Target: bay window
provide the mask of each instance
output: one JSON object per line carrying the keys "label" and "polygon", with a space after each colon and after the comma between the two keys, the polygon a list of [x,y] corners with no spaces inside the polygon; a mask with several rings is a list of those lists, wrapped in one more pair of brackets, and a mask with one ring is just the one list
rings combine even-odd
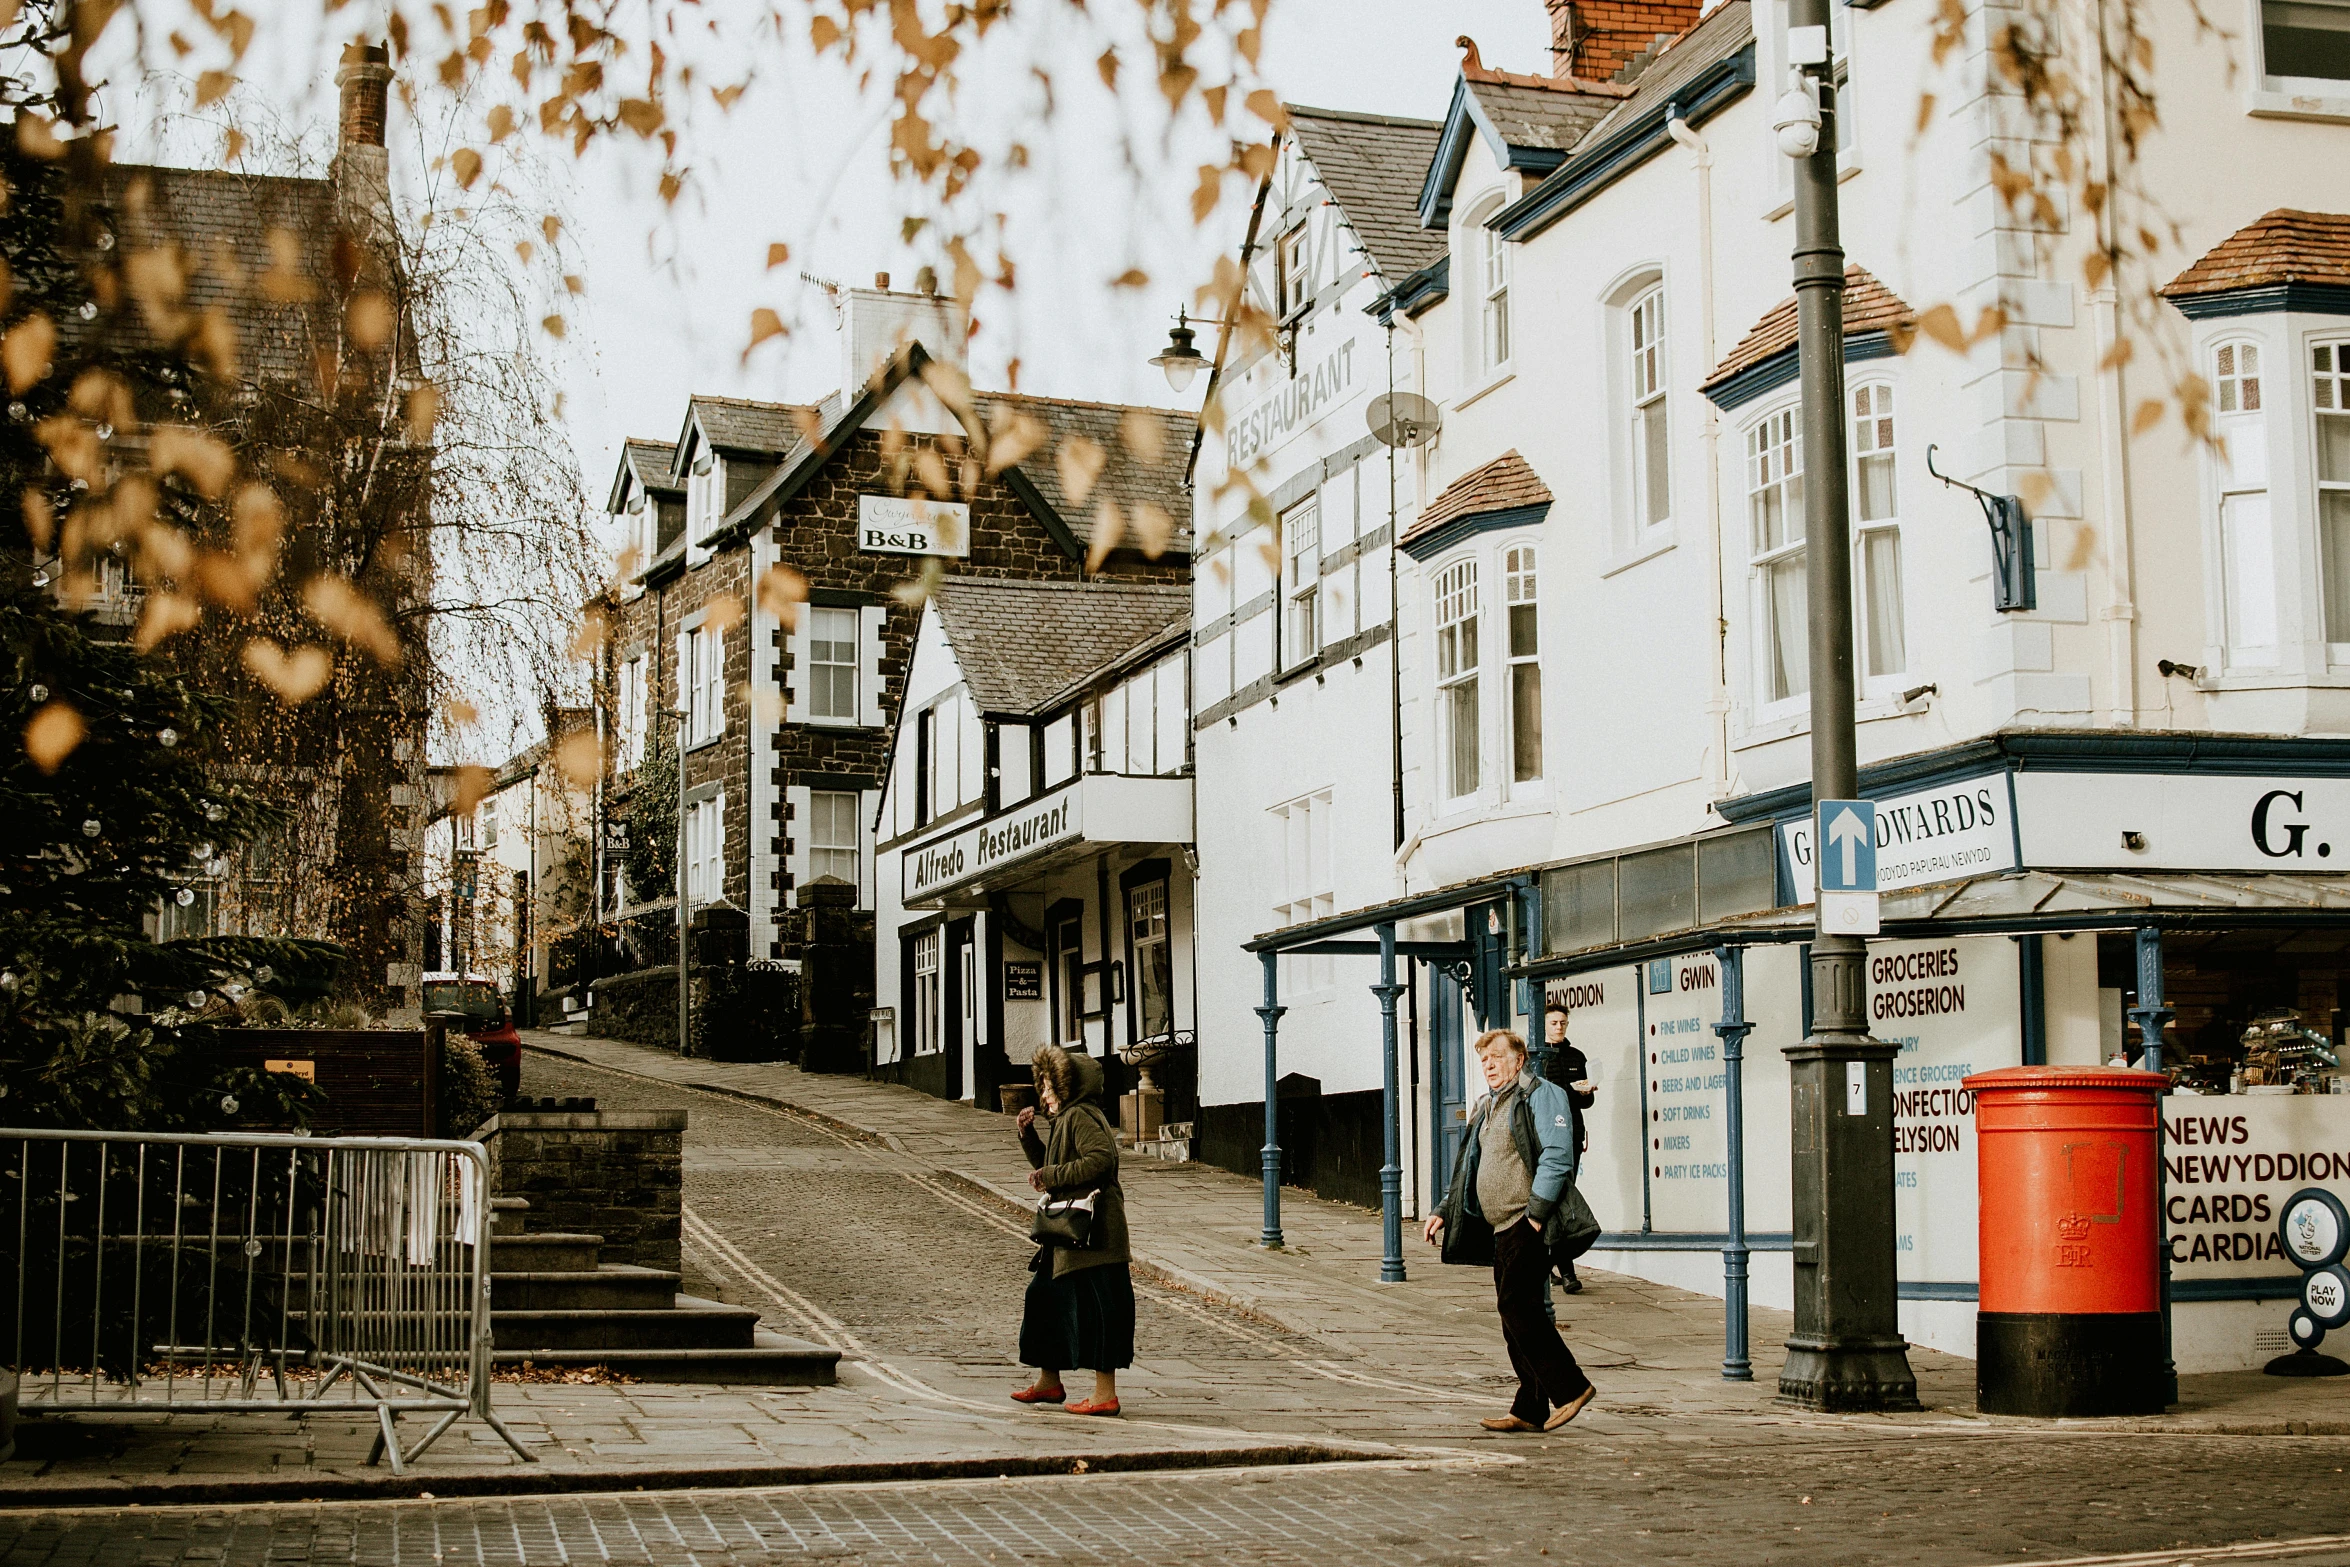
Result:
{"label": "bay window", "polygon": [[1468,558],[1446,567],[1437,577],[1435,589],[1436,662],[1439,754],[1446,799],[1457,799],[1475,793],[1481,785],[1479,690],[1480,667],[1479,622],[1479,591],[1476,562]]}
{"label": "bay window", "polygon": [[1747,433],[1747,452],[1751,559],[1756,582],[1759,665],[1756,696],[1764,703],[1783,701],[1808,692],[1808,620],[1804,549],[1805,527],[1801,450],[1796,408],[1789,407],[1768,415]]}
{"label": "bay window", "polygon": [[1507,647],[1506,652],[1510,694],[1513,781],[1526,782],[1542,777],[1542,715],[1539,646],[1537,550],[1533,544],[1511,547],[1504,556]]}
{"label": "bay window", "polygon": [[1906,651],[1892,387],[1882,383],[1858,387],[1852,394],[1852,447],[1855,471],[1854,497],[1859,613],[1856,617],[1862,673],[1868,677],[1894,676],[1906,671]]}
{"label": "bay window", "polygon": [[2312,350],[2312,396],[2315,419],[2317,501],[2323,580],[2326,639],[2329,643],[2350,643],[2350,341],[2317,344]]}

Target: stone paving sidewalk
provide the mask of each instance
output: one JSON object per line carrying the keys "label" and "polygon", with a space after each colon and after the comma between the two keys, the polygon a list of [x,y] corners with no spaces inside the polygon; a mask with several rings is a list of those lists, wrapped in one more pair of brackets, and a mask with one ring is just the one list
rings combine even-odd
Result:
{"label": "stone paving sidewalk", "polygon": [[[1444,1268],[1412,1232],[1406,1236],[1407,1283],[1377,1283],[1383,1243],[1378,1213],[1283,1189],[1284,1251],[1261,1248],[1261,1184],[1209,1166],[1136,1158],[1121,1167],[1138,1270],[1337,1348],[1393,1388],[1421,1387],[1452,1405],[1460,1386],[1442,1387],[1436,1368],[1489,1365],[1499,1354],[1489,1278],[1482,1269]],[[2182,1378],[2180,1402],[2165,1416],[2133,1420],[2027,1422],[1976,1414],[1973,1361],[1912,1346],[1923,1412],[1883,1417],[1817,1417],[1785,1409],[1773,1401],[1790,1314],[1756,1306],[1749,1315],[1754,1382],[1722,1380],[1723,1305],[1715,1298],[1587,1268],[1592,1289],[1558,1300],[1561,1331],[1606,1390],[1595,1410],[1640,1424],[1699,1418],[1736,1424],[1831,1426],[1949,1425],[2059,1432],[2078,1429],[2350,1435],[2350,1379],[2299,1380],[2241,1372]],[[911,1162],[962,1178],[1019,1210],[1028,1206],[1027,1167],[1007,1117],[862,1077],[803,1073],[789,1064],[720,1063],[596,1037],[532,1033],[525,1040],[535,1049],[673,1084],[705,1087],[796,1111],[842,1132],[877,1140]],[[1457,1405],[1436,1418],[1457,1425]]]}

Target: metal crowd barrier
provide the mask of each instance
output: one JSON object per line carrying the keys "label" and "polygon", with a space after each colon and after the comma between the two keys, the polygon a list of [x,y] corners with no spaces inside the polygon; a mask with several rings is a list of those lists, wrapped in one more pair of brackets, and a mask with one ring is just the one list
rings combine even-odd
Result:
{"label": "metal crowd barrier", "polygon": [[[26,1411],[137,1413],[260,1411],[301,1414],[373,1411],[379,1430],[369,1464],[387,1457],[396,1475],[470,1412],[527,1462],[532,1458],[490,1408],[489,1176],[484,1148],[473,1142],[251,1134],[190,1135],[0,1129],[0,1330]],[[395,1422],[405,1413],[438,1419],[403,1450]]]}

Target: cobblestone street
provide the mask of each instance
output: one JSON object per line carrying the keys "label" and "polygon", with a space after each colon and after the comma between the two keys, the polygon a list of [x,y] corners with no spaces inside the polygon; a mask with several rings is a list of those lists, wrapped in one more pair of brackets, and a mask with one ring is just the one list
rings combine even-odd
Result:
{"label": "cobblestone street", "polygon": [[1523,1446],[1522,1464],[1467,1460],[1089,1479],[935,1483],[455,1502],[409,1502],[0,1516],[0,1557],[13,1564],[215,1562],[224,1564],[652,1563],[721,1564],[823,1559],[886,1563],[1255,1561],[1288,1564],[1393,1564],[1899,1561],[1929,1566],[2120,1559],[2136,1563],[2290,1560],[2319,1567],[2350,1562],[2341,1441],[2261,1438],[2131,1441],[2083,1436],[2063,1439],[1973,1437],[1843,1441],[1601,1440]]}
{"label": "cobblestone street", "polygon": [[[518,1473],[485,1449],[416,1472],[407,1501],[310,1501],[291,1477],[270,1502],[0,1510],[0,1561],[31,1563],[749,1563],[813,1558],[888,1563],[1227,1561],[1326,1563],[1897,1561],[1921,1563],[2285,1561],[2350,1564],[2350,1438],[2339,1433],[2340,1387],[2197,1381],[2175,1416],[2159,1422],[2034,1424],[1974,1417],[1963,1362],[1919,1355],[1929,1408],[1916,1417],[1836,1420],[1775,1408],[1766,1389],[1722,1384],[1708,1362],[1719,1305],[1606,1274],[1571,1306],[1569,1333],[1603,1379],[1603,1401],[1559,1437],[1491,1438],[1472,1423],[1506,1398],[1506,1371],[1482,1286],[1468,1271],[1417,1267],[1410,1288],[1351,1292],[1363,1219],[1297,1198],[1290,1255],[1218,1251],[1245,1183],[1197,1166],[1128,1165],[1141,1249],[1138,1365],[1121,1381],[1128,1417],[1095,1423],[1008,1405],[1027,1245],[1006,1200],[1020,1164],[1007,1122],[872,1085],[557,1041],[602,1063],[532,1052],[525,1089],[630,1110],[685,1109],[686,1288],[757,1308],[771,1327],[841,1348],[841,1387],[771,1393],[663,1388],[501,1388],[500,1407],[548,1459],[650,1457],[665,1468],[565,1483],[572,1495],[493,1495]],[[925,1453],[1004,1463],[1013,1476],[803,1485],[720,1476],[716,1466],[792,1454],[809,1464]],[[223,1432],[154,1425],[77,1428],[162,1477],[234,1466]],[[1226,1468],[1020,1476],[1022,1461],[1159,1467],[1187,1448]],[[1252,1461],[1251,1443],[1354,1441],[1361,1460],[1327,1449]],[[1756,1343],[1773,1351],[1784,1320],[1757,1312]],[[71,1462],[37,1466],[41,1483],[68,1477]]]}

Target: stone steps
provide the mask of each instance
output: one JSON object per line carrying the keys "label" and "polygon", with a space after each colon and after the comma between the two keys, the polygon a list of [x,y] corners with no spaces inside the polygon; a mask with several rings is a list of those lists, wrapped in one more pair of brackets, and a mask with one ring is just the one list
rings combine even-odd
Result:
{"label": "stone steps", "polygon": [[601,1261],[602,1236],[580,1233],[529,1233],[525,1228],[528,1201],[517,1197],[497,1197],[492,1200],[492,1334],[494,1363],[507,1367],[603,1367],[649,1381],[752,1385],[826,1385],[834,1381],[840,1352],[761,1329],[758,1311],[682,1294],[679,1272]]}
{"label": "stone steps", "polygon": [[677,1296],[682,1280],[678,1272],[615,1264],[601,1264],[588,1270],[496,1271],[492,1274],[492,1300],[497,1313],[540,1309],[612,1311],[664,1310]]}

